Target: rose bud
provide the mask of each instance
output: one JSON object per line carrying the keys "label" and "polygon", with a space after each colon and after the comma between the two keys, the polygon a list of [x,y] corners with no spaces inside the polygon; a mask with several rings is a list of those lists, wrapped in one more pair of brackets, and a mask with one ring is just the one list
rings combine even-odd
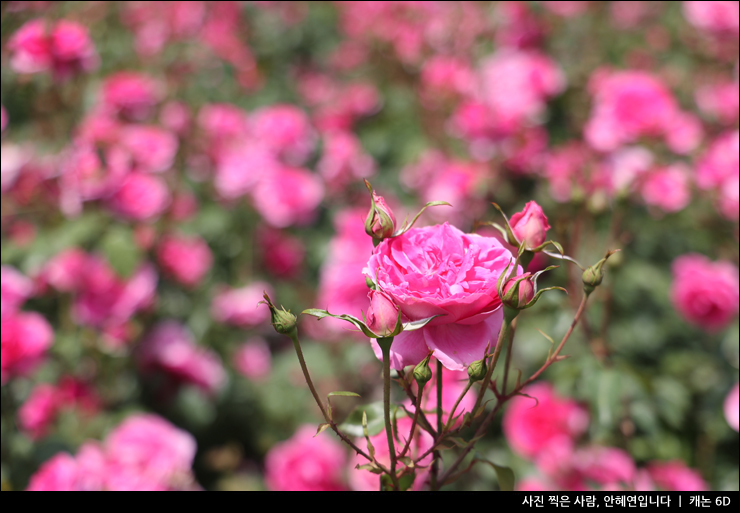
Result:
{"label": "rose bud", "polygon": [[413,374],[414,378],[418,385],[420,391],[423,389],[424,385],[432,379],[432,372],[429,363],[432,355],[431,353],[414,368]]}
{"label": "rose bud", "polygon": [[387,205],[383,197],[379,196],[374,192],[372,192],[372,205],[365,224],[365,230],[368,235],[377,240],[381,240],[392,237],[396,228],[396,220],[392,211]]}
{"label": "rose bud", "polygon": [[510,221],[510,225],[513,232],[519,242],[523,243],[526,249],[533,249],[542,245],[546,239],[546,233],[550,228],[547,218],[539,205],[535,201],[530,201],[526,205],[523,211],[513,215]]}
{"label": "rose bud", "polygon": [[375,334],[383,338],[392,336],[398,326],[399,318],[399,309],[394,303],[390,296],[383,292],[371,290],[368,295],[370,302],[370,306],[367,313],[367,327]]}
{"label": "rose bud", "polygon": [[510,278],[504,285],[503,290],[502,303],[506,306],[515,309],[522,309],[530,303],[535,298],[535,288],[531,278],[531,273],[526,273],[519,276]]}
{"label": "rose bud", "polygon": [[260,302],[265,304],[269,307],[271,315],[271,322],[276,332],[280,334],[287,335],[292,337],[296,335],[297,331],[297,317],[284,309],[278,311],[265,291],[264,297],[264,301]]}
{"label": "rose bud", "polygon": [[487,373],[487,365],[486,358],[482,359],[474,362],[469,366],[467,371],[469,379],[472,383],[483,380]]}

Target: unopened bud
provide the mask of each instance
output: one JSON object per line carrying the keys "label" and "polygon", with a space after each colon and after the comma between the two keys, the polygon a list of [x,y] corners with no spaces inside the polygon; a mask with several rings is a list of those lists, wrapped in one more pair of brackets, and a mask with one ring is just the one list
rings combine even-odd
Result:
{"label": "unopened bud", "polygon": [[546,239],[546,233],[550,228],[548,221],[541,207],[535,201],[530,201],[526,205],[523,211],[513,215],[509,223],[513,233],[519,241],[523,243],[526,249],[533,249],[542,245]]}
{"label": "unopened bud", "polygon": [[372,204],[365,223],[365,230],[368,235],[377,240],[381,240],[392,237],[396,229],[396,220],[392,211],[387,205],[383,197],[379,196],[374,192],[372,192]]}
{"label": "unopened bud", "polygon": [[424,385],[432,379],[432,371],[429,364],[431,356],[430,353],[426,358],[415,367],[413,373],[414,378],[417,383],[420,391]]}
{"label": "unopened bud", "polygon": [[487,372],[487,365],[485,357],[484,359],[471,363],[468,368],[467,372],[471,383],[483,380]]}
{"label": "unopened bud", "polygon": [[270,309],[271,315],[271,322],[276,332],[285,335],[290,335],[295,333],[297,329],[297,317],[284,309],[278,310],[272,303],[268,295],[265,292],[264,299],[265,299],[264,303],[267,304]]}
{"label": "unopened bud", "polygon": [[604,274],[603,266],[609,258],[611,256],[619,250],[618,250],[608,252],[605,257],[595,264],[589,267],[583,272],[582,277],[585,292],[587,295],[593,292],[597,286],[601,284],[603,280]]}
{"label": "unopened bud", "polygon": [[503,304],[513,309],[522,309],[527,306],[534,299],[535,293],[534,285],[531,279],[531,273],[526,273],[519,276],[510,278],[504,285],[501,299]]}
{"label": "unopened bud", "polygon": [[370,302],[367,314],[367,327],[374,333],[380,337],[392,337],[399,325],[399,310],[390,296],[384,292],[375,290],[371,290],[368,295]]}

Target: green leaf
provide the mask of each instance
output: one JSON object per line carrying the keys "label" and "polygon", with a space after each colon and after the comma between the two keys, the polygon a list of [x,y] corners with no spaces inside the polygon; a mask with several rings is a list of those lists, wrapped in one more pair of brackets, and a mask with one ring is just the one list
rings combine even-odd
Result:
{"label": "green leaf", "polygon": [[101,248],[107,259],[118,275],[124,278],[130,277],[139,265],[142,259],[141,251],[138,246],[134,241],[133,232],[125,227],[120,226],[110,228],[101,241]]}
{"label": "green leaf", "polygon": [[421,329],[434,319],[438,317],[445,316],[445,314],[435,315],[435,316],[420,320],[409,322],[403,324],[403,331],[415,331]]}
{"label": "green leaf", "polygon": [[325,310],[314,309],[303,310],[302,314],[313,316],[319,319],[330,317],[346,321],[352,324],[362,331],[368,338],[380,338],[368,328],[365,323],[354,317],[349,315],[334,315]]}
{"label": "green leaf", "polygon": [[[366,418],[368,436],[372,437],[383,432],[385,425],[383,410],[383,401],[357,407],[338,428],[349,436],[360,438],[364,436],[363,421],[363,414]],[[399,408],[395,405],[391,405],[391,416]],[[406,416],[401,412],[397,412],[398,417]]]}
{"label": "green leaf", "polygon": [[325,431],[331,427],[330,424],[324,423],[325,424],[320,424],[318,427],[316,435],[314,435],[314,438],[321,434],[321,433]]}
{"label": "green leaf", "polygon": [[332,392],[328,394],[328,397],[361,397],[360,395],[352,392],[340,391],[336,392]]}
{"label": "green leaf", "polygon": [[365,470],[370,472],[374,474],[380,475],[383,474],[383,471],[377,467],[371,464],[367,464],[363,465],[358,465],[354,468],[357,470]]}
{"label": "green leaf", "polygon": [[499,485],[501,491],[514,491],[515,485],[515,477],[514,473],[510,468],[496,465],[482,458],[476,458],[481,462],[485,463],[491,466],[496,473]]}
{"label": "green leaf", "polygon": [[413,485],[415,480],[415,473],[411,473],[403,476],[399,479],[399,485],[400,491],[406,491],[410,489]]}

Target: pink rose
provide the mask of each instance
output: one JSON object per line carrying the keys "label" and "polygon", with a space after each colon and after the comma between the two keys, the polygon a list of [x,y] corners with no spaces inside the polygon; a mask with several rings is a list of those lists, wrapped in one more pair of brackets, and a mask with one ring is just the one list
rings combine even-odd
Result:
{"label": "pink rose", "polygon": [[44,267],[41,274],[45,283],[49,285],[60,292],[76,292],[80,290],[85,280],[85,275],[88,270],[87,267],[89,257],[84,251],[74,248],[63,251],[51,259]]}
{"label": "pink rose", "polygon": [[177,281],[187,287],[195,287],[200,284],[212,266],[213,256],[207,243],[200,236],[189,237],[178,235],[165,237],[157,251],[158,260],[163,269]]}
{"label": "pink rose", "polygon": [[531,249],[538,247],[546,241],[546,233],[550,228],[547,218],[539,205],[535,201],[530,201],[525,206],[523,211],[513,215],[510,220],[510,224],[513,232],[519,241],[524,242],[526,248]]}
{"label": "pink rose", "polygon": [[724,410],[726,419],[729,425],[736,431],[740,431],[740,416],[739,412],[740,390],[740,385],[736,384],[732,390],[728,395],[724,403]]}
{"label": "pink rose", "polygon": [[157,173],[166,171],[172,167],[178,148],[178,139],[171,133],[155,126],[147,126],[133,125],[120,130],[120,144],[131,154],[133,163],[138,171],[144,172]]}
{"label": "pink rose", "polygon": [[[107,488],[111,490],[127,490],[134,489],[133,484],[139,484],[135,488],[150,489],[167,489],[174,486],[190,474],[196,451],[196,442],[192,435],[177,428],[165,420],[155,415],[138,414],[131,416],[109,434],[105,442],[105,451],[108,461],[108,471]],[[132,481],[131,477],[137,478]]]}
{"label": "pink rose", "polygon": [[670,166],[649,172],[642,183],[642,193],[643,199],[647,205],[656,206],[665,212],[671,213],[683,210],[689,203],[691,198],[689,170],[683,164],[675,164]]}
{"label": "pink rose", "polygon": [[176,381],[194,384],[207,392],[212,393],[216,391],[224,385],[226,377],[221,361],[217,354],[205,348],[197,346],[191,334],[182,326],[174,322],[165,322],[158,325],[142,342],[139,357],[139,364],[145,371],[162,370]]}
{"label": "pink rose", "polygon": [[219,291],[213,301],[211,310],[214,319],[218,322],[240,327],[255,327],[271,319],[269,309],[257,306],[263,299],[265,290],[269,295],[274,296],[271,285],[264,282],[255,282],[248,286],[240,289],[226,289]]}
{"label": "pink rose", "polygon": [[514,451],[526,457],[533,457],[552,444],[572,443],[574,439],[584,433],[588,426],[588,413],[574,401],[562,398],[556,395],[551,385],[546,383],[536,383],[523,391],[528,395],[538,401],[521,396],[515,398],[511,400],[503,419],[503,427],[504,435]]}
{"label": "pink rose", "polygon": [[4,318],[9,315],[16,313],[26,300],[31,297],[34,291],[34,286],[31,280],[12,267],[6,266],[0,266],[0,318]]}
{"label": "pink rose", "polygon": [[680,460],[675,460],[667,462],[652,462],[647,466],[647,470],[650,477],[660,490],[669,491],[708,491],[708,486],[701,476],[698,471],[688,468],[684,462]]}
{"label": "pink rose", "polygon": [[375,164],[372,158],[364,152],[359,140],[352,132],[342,131],[331,131],[324,136],[324,149],[322,157],[317,166],[318,171],[331,191],[335,193],[342,191],[355,182],[362,178],[367,178],[375,172]]}
{"label": "pink rose", "polygon": [[73,457],[66,453],[60,453],[47,461],[41,467],[31,478],[27,491],[81,491],[78,479],[78,467],[77,463]]}
{"label": "pink rose", "polygon": [[0,383],[5,384],[10,377],[18,375],[25,375],[35,369],[41,361],[47,349],[52,345],[54,334],[50,325],[42,316],[36,313],[19,313],[3,318],[1,322],[0,345],[1,358],[0,369]]}
{"label": "pink rose", "polygon": [[59,408],[57,391],[54,386],[47,384],[43,384],[35,387],[26,401],[18,411],[18,420],[21,430],[26,433],[34,440],[43,437],[56,416]]}
{"label": "pink rose", "polygon": [[164,182],[153,176],[137,173],[133,173],[126,178],[120,188],[110,200],[110,208],[117,214],[126,219],[134,221],[144,221],[157,217],[163,213],[169,204],[170,194]]}
{"label": "pink rose", "polygon": [[315,425],[301,427],[291,439],[276,445],[268,452],[265,461],[265,476],[267,487],[273,491],[341,491],[347,489],[342,476],[346,461],[346,454],[342,446],[326,432],[314,438],[316,431]]}
{"label": "pink rose", "polygon": [[738,269],[729,262],[713,262],[701,255],[695,254],[688,254],[680,257],[673,262],[673,284],[671,290],[671,298],[676,309],[688,322],[698,325],[708,331],[717,331],[726,327],[738,311],[739,297]]}
{"label": "pink rose", "polygon": [[271,150],[276,155],[284,159],[286,163],[293,165],[302,165],[312,150],[315,142],[315,136],[308,117],[304,112],[294,105],[271,105],[260,110],[253,115],[253,131],[261,144]]}
{"label": "pink rose", "polygon": [[237,350],[233,359],[235,368],[244,376],[253,381],[264,381],[270,374],[272,367],[272,356],[268,345],[262,338],[256,337],[250,339]]}
{"label": "pink rose", "polygon": [[260,254],[262,262],[266,269],[276,276],[286,278],[295,278],[300,271],[305,258],[306,251],[304,245],[301,240],[279,230],[270,228],[265,228],[258,231],[257,237],[258,243],[256,248]]}
{"label": "pink rose", "polygon": [[253,193],[253,203],[256,210],[268,224],[277,228],[284,228],[295,225],[305,225],[310,223],[316,218],[316,211],[324,196],[324,187],[319,177],[305,169],[279,168],[266,175],[261,177]]}
{"label": "pink rose", "polygon": [[118,114],[124,118],[135,121],[140,121],[150,116],[154,107],[160,99],[161,93],[159,84],[148,76],[133,72],[119,72],[107,78],[102,87],[102,102],[106,111]]}
{"label": "pink rose", "polygon": [[9,120],[8,114],[4,106],[0,104],[0,132],[4,132],[8,124]]}
{"label": "pink rose", "polygon": [[[497,239],[465,234],[447,224],[423,228],[415,228],[398,237],[384,240],[375,250],[364,272],[384,292],[390,296],[408,320],[419,320],[440,315],[420,330],[403,333],[397,336],[391,348],[391,364],[394,370],[417,364],[425,358],[430,349],[444,366],[452,370],[464,370],[470,363],[482,359],[487,345],[495,345],[503,319],[502,305],[496,290],[498,277],[512,261],[512,254]],[[373,347],[378,358],[383,355],[373,339]]]}
{"label": "pink rose", "polygon": [[684,15],[689,22],[699,29],[718,34],[738,34],[740,27],[740,15],[737,1],[732,1],[723,0],[719,1],[687,1],[683,2]]}

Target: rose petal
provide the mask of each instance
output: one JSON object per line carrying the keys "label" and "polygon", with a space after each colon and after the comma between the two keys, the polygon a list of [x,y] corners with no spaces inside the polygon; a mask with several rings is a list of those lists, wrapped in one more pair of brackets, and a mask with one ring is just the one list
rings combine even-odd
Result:
{"label": "rose petal", "polygon": [[434,351],[434,355],[448,370],[463,370],[472,363],[483,358],[487,346],[491,341],[491,347],[495,346],[496,340],[503,322],[503,310],[499,310],[486,320],[478,324],[468,326],[459,324],[452,324],[427,327],[422,330],[428,347]]}
{"label": "rose petal", "polygon": [[[427,347],[423,333],[424,330],[416,330],[418,331],[404,332],[395,337],[391,347],[390,355],[391,357],[391,368],[395,370],[401,370],[410,365],[416,365],[422,361],[427,355],[429,350]],[[383,359],[382,351],[377,343],[376,339],[371,339],[371,344],[374,352],[377,358],[382,361]]]}

